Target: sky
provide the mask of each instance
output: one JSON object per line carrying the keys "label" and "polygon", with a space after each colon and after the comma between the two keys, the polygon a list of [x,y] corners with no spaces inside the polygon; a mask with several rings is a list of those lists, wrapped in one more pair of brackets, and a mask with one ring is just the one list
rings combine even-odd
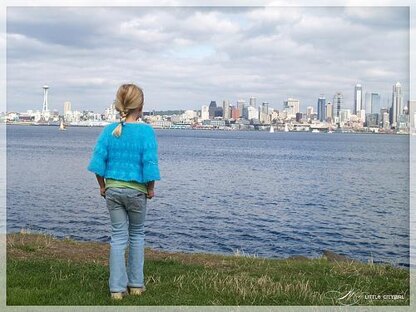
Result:
{"label": "sky", "polygon": [[7,7],[7,111],[41,110],[43,101],[43,84],[49,85],[49,108],[63,112],[63,103],[70,100],[73,110],[90,110],[102,112],[113,103],[118,86],[123,83],[136,83],[144,89],[145,99],[144,111],[187,109],[197,110],[215,100],[219,106],[226,99],[234,106],[239,98],[248,101],[251,96],[256,97],[257,105],[267,101],[272,108],[282,109],[284,100],[290,97],[300,99],[302,112],[310,105],[316,110],[318,96],[323,95],[331,103],[336,92],[342,92],[344,99],[343,108],[353,108],[355,84],[360,83],[364,92],[377,92],[381,94],[381,107],[391,106],[392,87],[397,81],[402,84],[404,102],[409,98],[409,10],[404,7]]}

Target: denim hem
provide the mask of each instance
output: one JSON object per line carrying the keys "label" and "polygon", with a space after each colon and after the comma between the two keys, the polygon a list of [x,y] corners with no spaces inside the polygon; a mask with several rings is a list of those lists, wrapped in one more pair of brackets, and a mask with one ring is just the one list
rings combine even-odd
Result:
{"label": "denim hem", "polygon": [[134,284],[128,284],[128,287],[133,288],[142,288],[144,291],[145,287],[144,285]]}

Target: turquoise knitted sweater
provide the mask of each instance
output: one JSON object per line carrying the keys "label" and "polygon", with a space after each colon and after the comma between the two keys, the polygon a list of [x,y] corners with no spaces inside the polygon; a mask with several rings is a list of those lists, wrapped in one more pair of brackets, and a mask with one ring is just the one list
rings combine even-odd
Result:
{"label": "turquoise knitted sweater", "polygon": [[119,123],[112,123],[104,128],[97,140],[89,165],[87,169],[92,172],[102,177],[107,178],[124,181],[135,181],[139,183],[145,183],[156,180],[160,180],[160,174],[158,166],[157,143],[155,133],[152,127],[144,123],[125,123],[120,137],[113,136],[112,132]]}

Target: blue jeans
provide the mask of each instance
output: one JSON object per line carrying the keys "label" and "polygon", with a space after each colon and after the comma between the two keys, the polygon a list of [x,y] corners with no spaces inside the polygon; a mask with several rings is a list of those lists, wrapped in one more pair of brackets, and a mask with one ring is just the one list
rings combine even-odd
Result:
{"label": "blue jeans", "polygon": [[[132,287],[144,287],[143,267],[144,263],[144,225],[146,210],[147,199],[145,194],[137,190],[128,188],[108,188],[106,191],[106,203],[110,214],[112,231],[110,246],[110,261],[109,259],[110,275],[109,282],[110,292],[123,292],[127,290],[127,286]],[[125,254],[125,250],[129,244],[129,253],[126,271]]]}

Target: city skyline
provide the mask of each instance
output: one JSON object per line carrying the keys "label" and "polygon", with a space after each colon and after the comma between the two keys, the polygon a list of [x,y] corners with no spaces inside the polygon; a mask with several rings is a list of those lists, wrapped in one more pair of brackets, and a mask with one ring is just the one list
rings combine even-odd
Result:
{"label": "city skyline", "polygon": [[[110,105],[119,84],[126,81],[138,82],[145,90],[145,110],[197,109],[213,100],[219,103],[226,99],[234,106],[240,98],[247,102],[254,96],[259,104],[267,101],[270,107],[280,109],[287,98],[299,99],[302,112],[309,106],[315,106],[321,93],[330,103],[336,92],[342,92],[344,108],[354,109],[354,86],[358,83],[363,86],[362,93],[380,93],[382,107],[391,106],[391,85],[397,81],[401,82],[404,103],[408,101],[408,9],[399,7],[379,8],[337,7],[331,8],[238,8],[93,8],[27,8],[10,7],[7,15],[8,81],[7,110],[23,111],[41,107],[43,98],[41,88],[43,84],[49,85],[49,108],[61,110],[64,102],[70,101],[75,109],[101,111]],[[94,10],[95,21],[84,18]],[[395,47],[394,51],[385,47],[385,40]],[[349,45],[335,45],[340,39]],[[49,31],[52,24],[55,32]]]}
{"label": "city skyline", "polygon": [[[212,105],[212,102],[222,102],[222,108],[225,101],[230,107],[234,106],[237,107],[243,102],[243,105],[252,106],[254,100],[254,107],[261,105],[263,103],[267,103],[271,109],[280,110],[284,110],[287,100],[294,100],[298,102],[299,110],[301,112],[306,112],[311,106],[320,116],[320,105],[334,104],[336,95],[340,94],[344,100],[345,97],[342,92],[337,91],[331,95],[321,94],[315,99],[316,103],[302,103],[299,99],[299,97],[290,97],[282,99],[281,103],[276,102],[272,103],[268,101],[260,101],[256,96],[250,96],[247,100],[246,98],[224,99],[216,99],[215,97],[211,97],[209,101]],[[357,115],[356,111],[357,103],[356,95],[357,90],[357,86],[359,86],[361,94],[361,108],[367,113],[375,113],[384,108],[389,109],[393,104],[393,96],[391,93],[384,98],[380,98],[380,92],[367,91],[363,93],[362,85],[358,83],[354,87],[353,94],[354,98],[354,102],[345,104],[343,99],[341,109],[346,109]],[[38,105],[35,107],[30,107],[23,111],[14,110],[9,108],[4,112],[18,112],[23,113],[27,111],[37,111],[41,112],[45,111],[45,91],[48,95],[49,86],[43,85],[42,99],[41,110]],[[211,105],[204,103],[198,107],[196,106],[186,108],[178,107],[173,107],[165,109],[149,109],[145,106],[143,110],[149,112],[154,111],[182,111],[189,110],[200,111],[202,106]],[[47,110],[60,112],[65,111],[66,104],[70,103],[73,107],[71,99],[68,99],[56,107],[49,108],[48,104],[46,103]],[[112,105],[112,102],[105,106],[99,107],[97,111],[85,106],[81,108],[74,106],[74,110],[81,111],[91,111],[98,112],[103,111]],[[375,94],[377,97],[377,105],[372,104]],[[394,86],[398,83],[401,87],[400,81],[392,85]],[[402,95],[402,99],[405,104],[408,100],[405,101]],[[369,105],[370,110],[367,109]],[[321,101],[323,98],[324,102]]]}

